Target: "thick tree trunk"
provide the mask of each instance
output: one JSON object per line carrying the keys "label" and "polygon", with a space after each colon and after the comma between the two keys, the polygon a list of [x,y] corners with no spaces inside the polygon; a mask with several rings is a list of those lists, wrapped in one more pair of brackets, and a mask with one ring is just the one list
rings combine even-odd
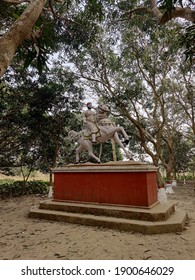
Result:
{"label": "thick tree trunk", "polygon": [[171,177],[172,169],[169,168],[169,166],[167,166],[166,171],[166,178],[167,180],[171,180]]}
{"label": "thick tree trunk", "polygon": [[174,159],[173,155],[174,154],[170,155],[169,163],[165,166],[164,166],[166,170],[166,176],[167,180],[171,180],[171,175],[174,170]]}
{"label": "thick tree trunk", "polygon": [[22,14],[13,24],[10,28],[0,39],[0,76],[1,78],[11,63],[17,48],[25,39],[31,35],[33,26],[34,26],[42,11],[45,5],[46,1],[47,0],[33,0],[28,6],[27,8]]}

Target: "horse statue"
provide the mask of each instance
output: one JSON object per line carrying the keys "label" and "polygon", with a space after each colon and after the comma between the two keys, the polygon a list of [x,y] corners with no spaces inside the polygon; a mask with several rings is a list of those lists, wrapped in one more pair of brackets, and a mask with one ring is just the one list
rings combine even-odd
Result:
{"label": "horse statue", "polygon": [[[107,116],[108,112],[109,114],[109,108],[105,105],[101,105],[103,106],[98,106],[97,110],[98,128],[98,132],[96,136],[96,139],[97,143],[104,143],[109,140],[112,139],[117,143],[124,152],[126,155],[128,159],[132,160],[132,158],[130,154],[125,148],[122,141],[120,139],[118,133],[121,133],[125,139],[124,143],[126,144],[129,142],[129,138],[125,131],[123,127],[119,127],[115,126]],[[85,150],[88,151],[89,156],[93,158],[99,163],[101,162],[99,157],[95,156],[93,152],[93,144],[94,144],[87,136],[86,138],[86,133],[85,128],[83,131],[77,132],[73,130],[69,131],[68,136],[68,138],[76,141],[79,145],[79,146],[76,150],[76,163],[79,163],[80,158],[79,154]]]}

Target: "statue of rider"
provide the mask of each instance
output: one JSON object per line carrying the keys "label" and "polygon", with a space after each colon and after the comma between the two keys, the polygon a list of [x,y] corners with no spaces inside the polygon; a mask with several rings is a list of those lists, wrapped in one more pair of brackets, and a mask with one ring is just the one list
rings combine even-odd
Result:
{"label": "statue of rider", "polygon": [[84,135],[87,138],[91,139],[92,143],[97,143],[96,138],[96,136],[99,132],[99,130],[97,122],[96,112],[95,112],[91,109],[94,109],[91,102],[89,102],[85,105],[87,105],[87,109],[83,114],[83,121],[85,130]]}

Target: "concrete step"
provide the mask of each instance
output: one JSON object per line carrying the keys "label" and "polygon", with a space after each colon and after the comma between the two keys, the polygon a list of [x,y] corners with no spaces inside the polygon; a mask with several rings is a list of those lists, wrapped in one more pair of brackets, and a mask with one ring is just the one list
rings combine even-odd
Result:
{"label": "concrete step", "polygon": [[49,210],[45,209],[41,209],[37,206],[33,206],[30,211],[29,217],[34,218],[39,218],[57,221],[79,224],[90,226],[95,226],[119,230],[124,231],[139,232],[143,234],[158,234],[172,232],[177,232],[182,231],[185,225],[187,218],[187,214],[182,211],[175,211],[173,215],[170,216],[168,220],[164,221],[145,221],[129,219],[120,218],[104,216],[99,216],[88,214],[73,213],[61,211]]}
{"label": "concrete step", "polygon": [[104,216],[120,218],[140,220],[151,221],[164,221],[168,219],[174,212],[175,208],[173,203],[169,203],[163,204],[159,203],[151,208],[145,208],[129,207],[110,205],[95,204],[83,203],[64,202],[49,200],[41,202],[39,208],[43,209],[68,212],[73,213],[87,214],[99,216]]}

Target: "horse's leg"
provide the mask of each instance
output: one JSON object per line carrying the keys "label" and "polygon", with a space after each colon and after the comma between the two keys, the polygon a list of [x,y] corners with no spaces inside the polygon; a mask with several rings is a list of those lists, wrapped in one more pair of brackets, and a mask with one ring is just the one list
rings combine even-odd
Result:
{"label": "horse's leg", "polygon": [[101,162],[100,159],[101,158],[96,157],[93,152],[93,148],[92,143],[89,143],[88,147],[87,148],[89,156],[93,158],[99,163]]}
{"label": "horse's leg", "polygon": [[128,159],[129,158],[130,160],[134,160],[133,159],[129,152],[127,151],[122,143],[119,138],[117,133],[115,133],[113,137],[113,138],[115,141],[122,149],[125,153]]}
{"label": "horse's leg", "polygon": [[118,132],[120,132],[123,136],[125,140],[121,143],[123,143],[127,145],[129,142],[129,137],[125,131],[123,127],[116,127],[118,128]]}
{"label": "horse's leg", "polygon": [[123,127],[118,127],[114,126],[108,127],[110,126],[101,126],[101,128],[100,128],[102,132],[105,132],[108,136],[108,137],[113,135],[113,133],[118,132],[120,132],[123,136],[125,139],[125,140],[129,140],[129,137],[125,131]]}
{"label": "horse's leg", "polygon": [[79,163],[80,158],[79,154],[84,150],[84,147],[82,145],[78,145],[80,146],[76,149],[76,163]]}
{"label": "horse's leg", "polygon": [[105,142],[113,137],[116,132],[120,132],[121,130],[121,128],[119,127],[114,127],[100,126],[100,130],[101,136],[97,137],[97,138],[100,143]]}
{"label": "horse's leg", "polygon": [[119,127],[120,129],[120,131],[123,135],[125,139],[125,140],[129,140],[129,137],[125,131],[123,127]]}

